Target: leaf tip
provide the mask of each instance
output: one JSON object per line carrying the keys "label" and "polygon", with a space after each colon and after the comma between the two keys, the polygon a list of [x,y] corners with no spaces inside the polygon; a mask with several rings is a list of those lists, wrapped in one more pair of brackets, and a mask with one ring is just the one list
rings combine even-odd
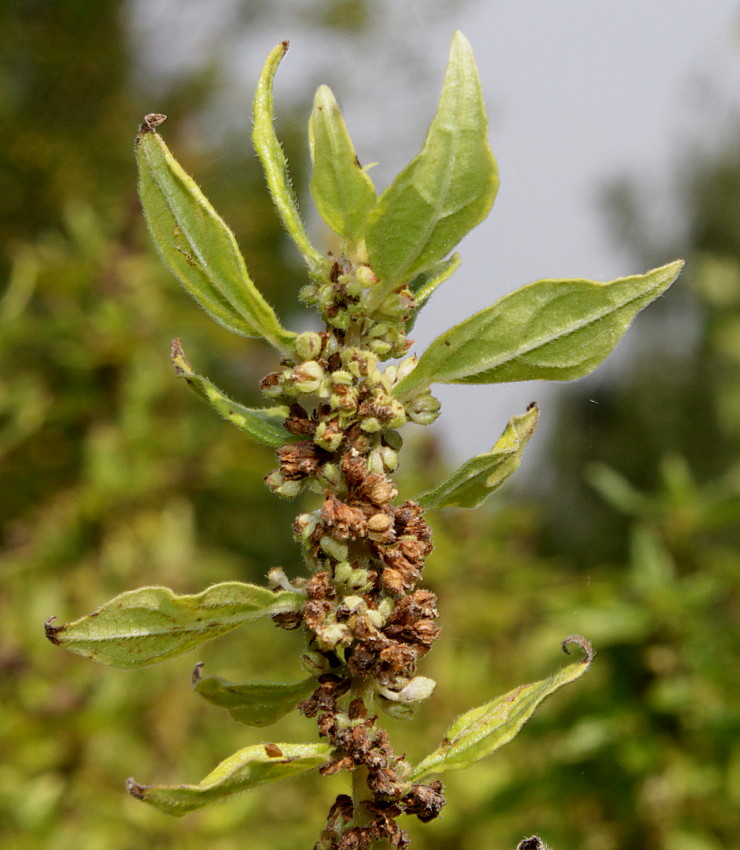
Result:
{"label": "leaf tip", "polygon": [[590,665],[593,659],[595,652],[590,642],[584,637],[580,635],[571,635],[562,641],[562,649],[565,654],[570,655],[572,654],[569,647],[573,645],[578,645],[584,653],[583,664]]}
{"label": "leaf tip", "polygon": [[198,662],[194,667],[191,676],[191,684],[195,688],[202,677],[202,671],[204,667],[204,662]]}
{"label": "leaf tip", "polygon": [[135,782],[133,778],[129,777],[126,781],[126,789],[129,794],[137,799],[142,800],[146,799],[145,792],[148,786],[143,786]]}
{"label": "leaf tip", "polygon": [[137,141],[141,139],[145,134],[156,133],[156,128],[162,124],[167,120],[167,116],[160,113],[151,113],[144,116],[144,118],[140,126]]}
{"label": "leaf tip", "polygon": [[540,837],[535,835],[521,841],[517,846],[516,850],[550,850]]}
{"label": "leaf tip", "polygon": [[53,625],[57,618],[53,616],[47,619],[44,625],[46,638],[53,644],[58,646],[61,642],[57,636],[59,632],[63,631],[64,626],[57,626]]}
{"label": "leaf tip", "polygon": [[193,370],[191,365],[185,355],[181,339],[176,337],[172,340],[170,348],[170,358],[173,365],[178,376],[189,376],[193,374]]}

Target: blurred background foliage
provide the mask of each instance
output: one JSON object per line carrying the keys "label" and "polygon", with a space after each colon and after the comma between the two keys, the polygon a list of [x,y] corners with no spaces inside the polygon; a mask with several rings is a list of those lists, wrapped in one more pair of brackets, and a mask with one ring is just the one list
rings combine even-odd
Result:
{"label": "blurred background foliage", "polygon": [[[260,581],[271,565],[300,569],[288,527],[297,506],[276,501],[261,485],[273,457],[213,416],[174,377],[166,356],[171,335],[181,335],[193,364],[246,402],[256,401],[255,383],[274,364],[264,346],[222,333],[173,283],[148,244],[137,205],[130,148],[133,125],[151,107],[130,69],[132,46],[123,2],[12,0],[0,7],[0,270],[0,582],[0,845],[22,850],[170,848],[232,850],[245,845],[291,850],[312,841],[342,780],[298,780],[175,821],[124,795],[123,781],[196,781],[236,748],[261,740],[265,733],[240,726],[189,692],[189,669],[202,657],[208,671],[236,679],[297,677],[297,637],[262,623],[207,647],[204,653],[136,673],[107,670],[53,650],[40,627],[51,613],[66,621],[131,587],[157,582],[188,593],[225,578]],[[415,759],[429,751],[455,714],[554,668],[559,640],[576,631],[589,636],[599,652],[590,676],[543,707],[519,738],[493,759],[447,781],[449,805],[438,822],[409,826],[418,850],[509,848],[535,830],[557,850],[730,850],[740,834],[740,574],[737,551],[740,511],[740,134],[681,167],[683,232],[675,245],[653,237],[639,215],[644,199],[626,180],[612,186],[606,206],[616,232],[643,266],[680,254],[689,262],[677,292],[648,311],[620,369],[564,390],[539,474],[482,511],[434,516],[436,548],[428,564],[428,584],[440,597],[444,635],[422,671],[440,681],[436,694],[412,725],[392,722],[393,739]],[[246,143],[188,132],[219,89],[216,55],[189,75],[168,83],[156,106],[170,116],[167,139],[236,232],[254,277],[286,321],[306,321],[289,313],[300,278]],[[368,26],[372,3],[304,0],[301,14],[352,35]],[[411,442],[400,483],[410,497],[442,474],[448,465],[433,441]],[[301,122],[287,116],[281,130],[299,186],[306,166]],[[315,734],[306,720],[290,716],[269,732],[274,739],[299,740]],[[243,24],[270,9],[255,3]]]}

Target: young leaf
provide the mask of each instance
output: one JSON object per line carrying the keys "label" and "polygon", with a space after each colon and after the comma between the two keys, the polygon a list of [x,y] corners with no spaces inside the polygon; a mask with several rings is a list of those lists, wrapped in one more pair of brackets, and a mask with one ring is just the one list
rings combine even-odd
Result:
{"label": "young leaf", "polygon": [[315,205],[327,224],[344,239],[356,244],[362,237],[367,216],[376,203],[376,192],[372,181],[359,162],[341,112],[332,92],[327,86],[323,85],[316,92],[313,109],[309,123],[309,141],[313,170],[310,188]]}
{"label": "young leaf", "polygon": [[459,253],[453,253],[450,257],[439,262],[418,274],[409,284],[409,288],[413,294],[415,305],[413,312],[407,323],[407,331],[411,330],[421,309],[436,289],[453,275],[462,262]]}
{"label": "young leaf", "polygon": [[252,141],[263,167],[271,196],[284,226],[298,248],[310,270],[317,271],[328,265],[328,261],[311,245],[299,213],[296,197],[292,187],[285,155],[274,129],[273,83],[277,69],[288,49],[289,43],[284,41],[272,50],[264,66],[257,86],[253,109],[253,126]]}
{"label": "young leaf", "polygon": [[208,379],[195,373],[185,355],[180,340],[174,339],[171,348],[171,358],[178,376],[182,377],[195,392],[211,404],[217,413],[254,439],[269,446],[278,447],[296,439],[284,429],[283,423],[289,414],[289,408],[282,406],[263,409],[251,409],[231,400]]}
{"label": "young leaf", "polygon": [[488,127],[477,68],[471,46],[462,33],[456,32],[452,41],[449,60],[438,109],[421,152],[395,179],[382,195],[369,217],[366,241],[371,264],[379,280],[375,301],[379,304],[385,294],[447,255],[465,234],[484,219],[492,206],[498,187],[497,167],[488,142]]}
{"label": "young leaf", "polygon": [[234,720],[250,726],[265,726],[270,725],[294,709],[300,700],[310,695],[316,686],[316,680],[311,677],[295,683],[259,682],[234,683],[217,676],[201,678],[200,674],[203,664],[198,664],[193,675],[194,690],[205,699],[217,706],[227,709]]}
{"label": "young leaf", "polygon": [[635,316],[674,282],[683,266],[683,261],[676,261],[641,275],[617,279],[607,283],[584,280],[541,280],[519,289],[449,330],[432,342],[410,374],[395,386],[393,392],[398,398],[414,396],[434,383],[493,383],[542,379],[568,380],[584,376],[601,364],[624,335]]}
{"label": "young leaf", "polygon": [[468,460],[455,473],[442,483],[419,496],[416,501],[425,509],[439,508],[449,506],[472,508],[479,506],[492,492],[500,487],[511,474],[519,467],[524,450],[537,425],[539,411],[536,404],[531,404],[525,414],[513,417],[491,451]]}
{"label": "young leaf", "polygon": [[140,785],[132,779],[128,779],[127,786],[130,795],[149,803],[167,814],[179,816],[231,796],[264,784],[290,778],[317,768],[329,761],[331,756],[331,747],[327,744],[302,744],[268,743],[246,747],[238,751],[222,762],[197,785]]}
{"label": "young leaf", "polygon": [[416,782],[433,773],[439,774],[451,769],[464,768],[491,754],[515,737],[540,703],[549,695],[564,685],[577,679],[584,674],[589,667],[594,654],[591,645],[581,636],[571,636],[562,643],[563,649],[569,655],[569,645],[577,644],[586,653],[584,658],[563,668],[549,678],[517,688],[493,701],[471,710],[459,717],[446,732],[442,745],[414,768],[409,780]]}
{"label": "young leaf", "polygon": [[155,129],[164,120],[164,116],[150,115],[145,120],[136,139],[136,156],[139,173],[139,192],[146,220],[154,242],[163,260],[184,287],[209,314],[232,332],[248,337],[263,337],[283,353],[290,353],[293,334],[281,326],[274,312],[258,291],[250,278],[233,234],[216,212],[195,183],[178,164]]}
{"label": "young leaf", "polygon": [[53,616],[46,624],[46,635],[51,642],[71,651],[110,666],[121,668],[138,668],[181,654],[198,645],[225,634],[252,620],[279,613],[299,610],[305,600],[300,594],[287,591],[274,592],[262,587],[235,581],[215,584],[197,595],[178,595],[166,587],[146,587],[120,594],[92,613],[66,625],[55,626]]}

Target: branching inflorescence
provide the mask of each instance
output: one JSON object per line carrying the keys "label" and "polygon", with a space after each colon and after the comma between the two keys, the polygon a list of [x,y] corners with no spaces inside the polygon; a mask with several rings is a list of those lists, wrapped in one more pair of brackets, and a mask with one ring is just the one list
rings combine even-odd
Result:
{"label": "branching inflorescence", "polygon": [[[253,139],[282,221],[306,261],[309,280],[299,297],[320,313],[324,329],[297,334],[287,331],[251,281],[232,234],[156,133],[165,116],[147,115],[136,141],[142,203],[151,234],[165,262],[202,307],[231,332],[268,341],[281,355],[280,367],[263,378],[260,389],[274,406],[251,410],[230,399],[189,364],[179,340],[173,341],[172,358],[177,373],[224,417],[253,438],[276,448],[279,466],[264,479],[271,490],[289,500],[308,490],[323,500],[315,510],[298,515],[292,527],[308,569],[307,576],[291,580],[277,566],[268,572],[268,587],[226,581],[195,595],[179,595],[159,586],[121,594],[90,615],[61,627],[47,621],[47,635],[54,643],[112,666],[135,668],[177,655],[259,617],[271,617],[278,627],[303,632],[302,662],[308,676],[300,682],[231,682],[194,670],[194,690],[247,725],[266,726],[295,708],[318,724],[317,744],[262,743],[237,751],[197,785],[159,786],[129,782],[130,793],[176,816],[251,787],[316,769],[325,775],[345,771],[352,775],[352,793],[336,798],[316,849],[357,850],[380,843],[401,848],[409,842],[397,819],[405,814],[432,821],[445,804],[441,781],[427,778],[474,763],[513,738],[545,696],[584,673],[593,653],[584,637],[566,638],[563,650],[578,644],[584,656],[543,681],[522,686],[461,716],[451,725],[440,746],[415,766],[394,752],[378,712],[408,719],[433,692],[435,681],[417,674],[417,665],[439,637],[436,595],[418,586],[433,542],[423,511],[446,506],[476,507],[516,469],[537,421],[537,405],[514,417],[491,450],[468,461],[448,479],[415,499],[398,504],[394,480],[404,423],[432,424],[440,408],[430,389],[433,383],[484,383],[581,377],[603,362],[641,308],[665,291],[680,271],[681,262],[608,283],[579,280],[543,280],[524,287],[444,333],[417,360],[408,336],[420,308],[460,264],[452,249],[491,209],[498,183],[475,61],[467,40],[455,34],[440,102],[422,151],[379,197],[358,159],[333,94],[325,85],[317,91],[308,130],[314,170],[310,189],[319,212],[341,241],[341,253],[324,255],[312,247],[302,223],[273,125],[272,82],[288,43],[280,44],[268,57],[255,98]],[[533,837],[526,846],[544,846]]]}

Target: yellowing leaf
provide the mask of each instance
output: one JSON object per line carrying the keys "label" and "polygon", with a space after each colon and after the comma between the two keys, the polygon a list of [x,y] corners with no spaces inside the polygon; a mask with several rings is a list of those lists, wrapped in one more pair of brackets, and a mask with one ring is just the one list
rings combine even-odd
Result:
{"label": "yellowing leaf", "polygon": [[129,793],[168,814],[179,816],[261,785],[290,778],[317,768],[329,761],[332,752],[329,744],[302,744],[268,743],[246,747],[238,751],[222,762],[197,785],[140,785],[130,778],[127,783]]}
{"label": "yellowing leaf", "polygon": [[626,332],[635,316],[674,282],[684,263],[677,261],[640,275],[617,279],[607,283],[584,280],[542,280],[521,288],[442,334],[424,352],[413,371],[394,387],[393,394],[400,398],[414,396],[434,383],[493,383],[542,379],[551,380],[569,380],[587,375],[604,361]]}
{"label": "yellowing leaf", "polygon": [[586,653],[583,659],[567,666],[548,678],[531,684],[523,685],[492,701],[467,712],[457,719],[446,732],[442,745],[414,768],[409,780],[416,782],[431,774],[439,774],[451,769],[464,768],[491,754],[514,738],[544,699],[564,685],[577,679],[584,674],[589,667],[593,656],[591,645],[581,636],[571,636],[563,642],[563,650],[569,654],[568,646],[576,644]]}
{"label": "yellowing leaf", "polygon": [[185,652],[196,646],[225,634],[252,620],[272,614],[299,610],[305,600],[300,594],[287,591],[274,592],[266,588],[235,581],[214,585],[197,595],[178,595],[166,587],[146,587],[121,594],[90,614],[66,625],[56,626],[52,617],[46,624],[46,634],[51,642],[73,652],[113,667],[134,668],[145,666]]}
{"label": "yellowing leaf", "polygon": [[290,353],[293,334],[281,326],[274,312],[261,295],[250,278],[233,234],[216,212],[195,183],[180,166],[154,128],[164,120],[164,116],[155,115],[146,117],[136,141],[136,156],[139,172],[139,192],[146,220],[154,242],[163,260],[184,287],[209,314],[232,332],[248,337],[263,337],[282,352]]}
{"label": "yellowing leaf", "polygon": [[425,509],[439,508],[449,506],[472,508],[481,504],[487,496],[500,487],[519,467],[524,450],[536,427],[539,412],[536,404],[532,404],[524,415],[512,417],[503,433],[490,452],[474,457],[465,463],[445,481],[419,496],[416,501]]}

